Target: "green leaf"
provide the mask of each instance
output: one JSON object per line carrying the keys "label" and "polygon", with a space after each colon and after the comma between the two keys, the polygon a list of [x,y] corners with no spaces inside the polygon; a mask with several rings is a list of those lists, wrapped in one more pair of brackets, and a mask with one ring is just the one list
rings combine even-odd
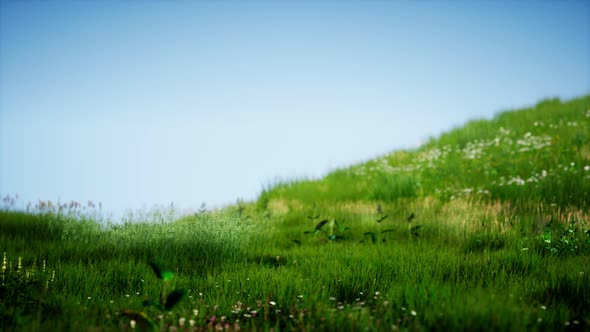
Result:
{"label": "green leaf", "polygon": [[157,278],[162,279],[162,276],[160,268],[153,262],[150,262],[149,264],[151,268],[152,268],[154,272],[157,277]]}
{"label": "green leaf", "polygon": [[158,278],[162,280],[167,281],[172,279],[174,275],[173,272],[165,270],[162,270],[156,263],[152,262],[149,263],[149,264]]}
{"label": "green leaf", "polygon": [[170,293],[167,297],[165,306],[165,310],[170,310],[180,302],[186,295],[186,291],[183,289],[177,289]]}
{"label": "green leaf", "polygon": [[170,271],[162,271],[162,277],[161,279],[165,281],[169,281],[169,280],[173,279],[174,275],[174,273]]}
{"label": "green leaf", "polygon": [[318,223],[315,228],[315,231],[319,231],[328,221],[327,219],[325,220],[323,220]]}
{"label": "green leaf", "polygon": [[368,232],[364,233],[365,237],[366,235],[370,235],[371,237],[372,242],[375,243],[377,242],[377,233],[373,232]]}
{"label": "green leaf", "polygon": [[417,225],[412,227],[411,228],[412,235],[417,236],[419,236],[418,229],[419,229],[423,226],[421,225]]}
{"label": "green leaf", "polygon": [[161,304],[155,301],[150,300],[146,300],[142,302],[142,305],[145,307],[152,306],[157,308],[162,311],[166,310],[165,309]]}
{"label": "green leaf", "polygon": [[122,315],[127,317],[135,321],[137,325],[137,328],[141,331],[157,331],[158,329],[155,323],[143,312],[139,312],[131,310],[123,310]]}

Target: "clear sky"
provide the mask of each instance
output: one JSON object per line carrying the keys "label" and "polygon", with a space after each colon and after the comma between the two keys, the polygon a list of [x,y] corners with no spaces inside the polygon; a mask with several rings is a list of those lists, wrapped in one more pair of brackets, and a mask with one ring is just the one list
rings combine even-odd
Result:
{"label": "clear sky", "polygon": [[337,167],[352,164],[397,149],[418,146],[420,142],[474,118],[488,118],[500,110],[530,105],[545,97],[570,98],[590,93],[590,1],[575,1],[145,1],[4,1],[0,1],[0,194],[19,194],[22,200],[101,201],[105,210],[118,211],[174,203],[182,208],[198,208],[202,202],[212,207],[255,198],[262,188],[277,179],[320,176]]}

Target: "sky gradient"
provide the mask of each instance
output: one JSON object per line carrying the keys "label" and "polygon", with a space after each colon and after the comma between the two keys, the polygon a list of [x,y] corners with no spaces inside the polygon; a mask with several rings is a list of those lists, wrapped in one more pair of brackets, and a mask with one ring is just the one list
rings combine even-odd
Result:
{"label": "sky gradient", "polygon": [[266,2],[226,1],[0,1],[0,195],[19,194],[22,201],[51,200],[101,201],[105,209],[116,212],[174,203],[182,209],[196,209],[204,202],[211,207],[255,198],[262,188],[277,180],[320,176],[332,169],[365,160],[397,149],[417,147],[423,141],[474,118],[489,118],[499,111],[531,105],[544,97],[570,98],[590,93],[590,1],[458,1],[448,2],[328,1]]}

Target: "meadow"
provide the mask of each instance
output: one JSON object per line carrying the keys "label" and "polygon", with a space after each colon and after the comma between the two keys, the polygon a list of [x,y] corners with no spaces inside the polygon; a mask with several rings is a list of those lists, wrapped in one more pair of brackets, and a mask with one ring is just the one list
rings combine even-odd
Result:
{"label": "meadow", "polygon": [[100,209],[93,204],[39,202],[20,210],[12,208],[14,199],[7,196],[0,214],[0,251],[3,261],[0,273],[0,329],[7,331],[248,331],[252,330],[295,331],[498,331],[582,331],[590,328],[590,95],[567,101],[548,99],[528,108],[502,112],[491,119],[470,121],[412,150],[397,151],[331,172],[321,179],[301,179],[276,183],[266,188],[255,202],[240,202],[220,210],[205,210],[172,221],[163,214],[137,217],[119,224],[102,221]]}

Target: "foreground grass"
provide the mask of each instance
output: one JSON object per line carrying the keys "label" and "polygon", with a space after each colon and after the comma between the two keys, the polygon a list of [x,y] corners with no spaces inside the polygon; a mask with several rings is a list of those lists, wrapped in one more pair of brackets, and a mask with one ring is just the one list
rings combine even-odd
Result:
{"label": "foreground grass", "polygon": [[[9,212],[0,213],[0,238],[7,261],[2,271],[2,330],[130,330],[130,319],[121,314],[126,310],[143,310],[142,301],[160,298],[162,284],[153,274],[148,264],[154,260],[175,272],[174,287],[188,290],[188,296],[173,311],[163,314],[149,307],[144,311],[164,330],[180,328],[181,321],[186,330],[208,329],[355,330],[562,330],[568,327],[587,327],[590,307],[590,245],[584,232],[588,220],[570,222],[571,232],[563,228],[554,238],[557,253],[546,242],[548,229],[508,229],[510,223],[522,225],[533,218],[512,215],[494,227],[491,215],[500,208],[475,202],[437,206],[431,202],[417,207],[415,221],[426,225],[420,234],[408,233],[407,220],[364,221],[360,219],[332,242],[325,232],[305,234],[305,230],[314,229],[315,221],[303,218],[297,223],[282,216],[269,215],[257,221],[233,211],[206,213],[170,224],[131,224],[103,229],[95,223],[83,223],[53,215],[31,215]],[[375,244],[365,233],[380,228],[393,230],[383,234]],[[464,225],[448,223],[448,214],[467,221]],[[555,218],[574,214],[554,208]],[[568,237],[570,245],[559,241],[563,234],[575,234]],[[478,214],[468,213],[478,206]],[[569,225],[556,219],[556,224]]]}
{"label": "foreground grass", "polygon": [[[590,96],[563,103],[557,100],[545,101],[530,109],[502,114],[490,121],[475,121],[413,151],[400,151],[330,174],[323,179],[279,184],[263,193],[257,202],[232,206],[222,211],[204,212],[172,222],[103,224],[82,215],[44,207],[31,213],[0,211],[0,250],[3,254],[0,293],[0,330],[121,331],[150,329],[137,313],[142,312],[162,331],[233,330],[413,330],[467,331],[478,330],[584,330],[590,328],[590,139]],[[145,300],[158,301],[174,289],[184,289],[187,295],[176,307],[165,310],[143,305]],[[150,262],[172,272],[175,278],[164,282],[156,277]]]}

